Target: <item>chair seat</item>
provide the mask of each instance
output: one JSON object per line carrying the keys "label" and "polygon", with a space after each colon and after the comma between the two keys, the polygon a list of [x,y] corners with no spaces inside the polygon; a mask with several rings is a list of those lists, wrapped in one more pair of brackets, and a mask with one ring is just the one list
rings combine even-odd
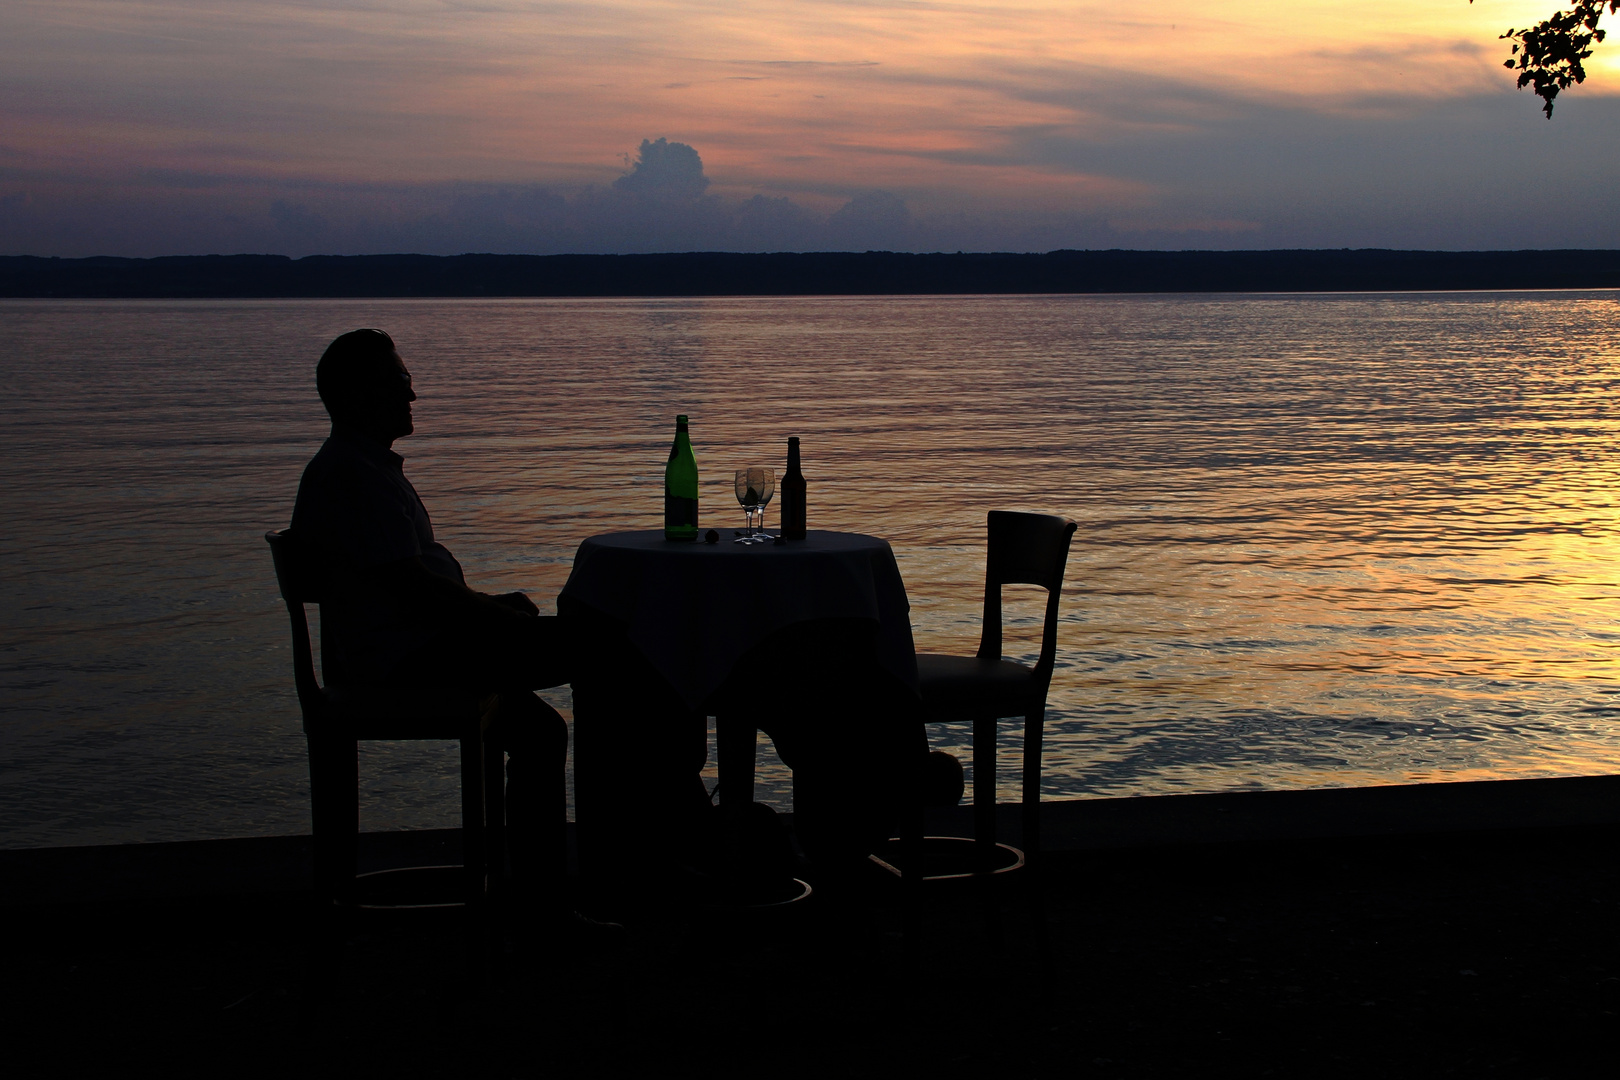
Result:
{"label": "chair seat", "polygon": [[916,656],[920,693],[931,719],[944,719],[954,717],[970,718],[980,716],[1023,716],[1040,703],[1035,698],[1044,691],[1035,681],[1033,669],[1014,661],[918,652]]}

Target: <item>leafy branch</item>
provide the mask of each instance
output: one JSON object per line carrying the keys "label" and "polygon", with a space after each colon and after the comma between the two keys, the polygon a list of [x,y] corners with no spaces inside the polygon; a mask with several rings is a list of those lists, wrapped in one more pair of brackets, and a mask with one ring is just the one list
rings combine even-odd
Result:
{"label": "leafy branch", "polygon": [[1499,38],[1512,41],[1511,56],[1504,64],[1509,70],[1518,70],[1517,85],[1521,90],[1529,85],[1544,102],[1543,111],[1550,120],[1555,99],[1560,92],[1584,81],[1586,76],[1583,61],[1591,56],[1593,45],[1604,41],[1607,33],[1598,26],[1604,10],[1611,14],[1620,9],[1620,0],[1576,0],[1571,10],[1556,12],[1545,21],[1524,30],[1510,29]]}

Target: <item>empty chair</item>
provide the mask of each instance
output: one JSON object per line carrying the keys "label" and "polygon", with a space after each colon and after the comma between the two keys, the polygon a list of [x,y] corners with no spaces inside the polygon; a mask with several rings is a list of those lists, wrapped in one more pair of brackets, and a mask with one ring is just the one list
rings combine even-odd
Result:
{"label": "empty chair", "polygon": [[487,866],[500,865],[504,836],[504,761],[502,751],[485,740],[496,699],[492,696],[370,693],[335,684],[329,667],[326,688],[316,680],[305,603],[320,603],[330,587],[320,561],[301,548],[289,530],[267,532],[280,588],[292,623],[294,677],[308,744],[315,851],[315,889],[317,897],[331,904],[356,904],[356,853],[359,829],[358,800],[358,741],[363,740],[460,740],[463,860],[460,895],[471,913],[478,911],[487,892]]}
{"label": "empty chair", "polygon": [[[972,742],[975,870],[985,873],[993,868],[996,855],[995,807],[997,720],[1006,717],[1024,718],[1022,804],[1024,849],[1029,860],[1037,856],[1040,840],[1040,786],[1042,742],[1046,698],[1055,663],[1058,612],[1067,556],[1077,523],[1057,516],[992,510],[988,515],[987,565],[981,639],[976,656],[917,653],[920,688],[928,722],[964,722],[973,724]],[[1034,584],[1048,591],[1040,656],[1033,667],[1002,657],[1002,585]]]}

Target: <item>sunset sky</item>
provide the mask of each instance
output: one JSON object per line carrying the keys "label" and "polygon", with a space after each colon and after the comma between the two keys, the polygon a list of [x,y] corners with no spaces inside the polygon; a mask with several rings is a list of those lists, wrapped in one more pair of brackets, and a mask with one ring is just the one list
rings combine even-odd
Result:
{"label": "sunset sky", "polygon": [[9,0],[0,10],[0,255],[150,255],[253,251],[288,253],[689,250],[1388,247],[1620,247],[1620,37],[1595,57],[1588,83],[1562,96],[1550,122],[1504,68],[1503,30],[1545,18],[1557,0],[1313,0],[1138,4],[985,0],[970,3],[869,0],[601,0],[585,3],[520,0]]}

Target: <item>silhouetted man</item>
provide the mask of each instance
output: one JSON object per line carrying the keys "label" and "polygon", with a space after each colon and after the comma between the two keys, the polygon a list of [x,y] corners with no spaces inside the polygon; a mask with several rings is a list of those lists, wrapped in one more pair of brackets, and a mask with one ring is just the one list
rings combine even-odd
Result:
{"label": "silhouetted man", "polygon": [[508,801],[514,871],[531,890],[543,859],[558,859],[565,807],[539,803],[539,794],[563,768],[568,734],[562,717],[530,691],[569,681],[568,653],[555,618],[543,617],[524,593],[489,595],[468,588],[458,561],[435,539],[429,515],[390,446],[413,431],[411,377],[390,336],[376,329],[345,333],[329,345],[317,367],[317,389],[333,423],[331,434],[303,473],[292,518],[293,536],[324,555],[340,583],[332,600],[322,605],[323,656],[328,684],[350,684],[405,696],[446,689],[499,696],[494,738],[510,755]]}

